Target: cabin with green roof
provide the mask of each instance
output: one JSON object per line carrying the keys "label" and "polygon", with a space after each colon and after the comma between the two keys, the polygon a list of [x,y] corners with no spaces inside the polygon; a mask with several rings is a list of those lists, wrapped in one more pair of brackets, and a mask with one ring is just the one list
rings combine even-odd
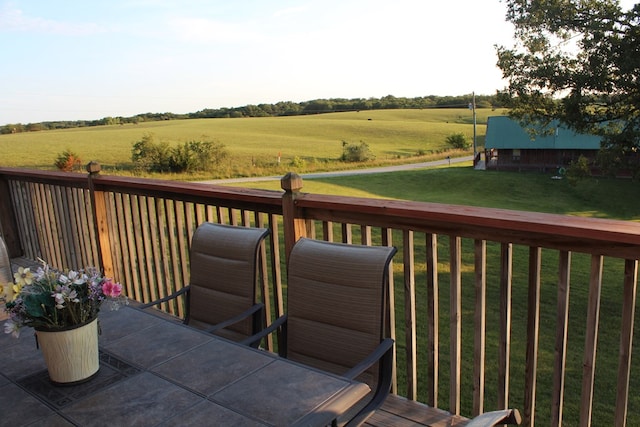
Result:
{"label": "cabin with green roof", "polygon": [[581,134],[562,126],[557,122],[550,124],[547,129],[542,129],[533,136],[526,128],[517,121],[507,116],[492,116],[488,118],[485,142],[486,169],[554,172],[566,167],[581,156],[593,161],[600,148],[602,137],[591,135]]}

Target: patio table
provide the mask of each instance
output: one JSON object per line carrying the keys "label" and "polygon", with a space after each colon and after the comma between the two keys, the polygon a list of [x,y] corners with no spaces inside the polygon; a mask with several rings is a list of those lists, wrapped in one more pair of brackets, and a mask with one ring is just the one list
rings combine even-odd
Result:
{"label": "patio table", "polygon": [[103,310],[100,314],[100,370],[96,376],[82,384],[63,387],[51,385],[41,354],[36,348],[31,330],[24,330],[19,340],[2,333],[0,337],[0,411],[5,425],[21,425],[30,424],[63,426],[68,425],[90,426],[119,425],[158,426],[221,425],[256,426],[324,426],[362,399],[370,390],[367,385],[305,366],[279,357],[272,353],[243,346],[194,329],[146,310],[126,307],[114,312]]}

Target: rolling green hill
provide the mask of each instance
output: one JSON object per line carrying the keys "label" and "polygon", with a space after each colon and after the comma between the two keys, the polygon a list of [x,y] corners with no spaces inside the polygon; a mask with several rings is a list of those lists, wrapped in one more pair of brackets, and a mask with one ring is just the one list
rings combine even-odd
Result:
{"label": "rolling green hill", "polygon": [[[213,173],[195,176],[155,176],[176,179],[207,179],[240,176],[257,176],[275,174],[294,168],[298,172],[329,170],[428,160],[434,156],[444,157],[443,152],[449,149],[444,139],[452,133],[463,133],[471,141],[473,134],[472,112],[467,109],[426,109],[422,110],[377,110],[283,117],[177,120],[0,135],[0,165],[4,166],[47,169],[53,169],[56,157],[65,150],[72,150],[86,163],[92,160],[100,162],[107,173],[132,174],[131,147],[146,134],[153,133],[161,141],[176,145],[189,141],[208,139],[217,141],[225,145],[230,154],[221,168]],[[342,153],[342,141],[368,144],[376,159],[364,165],[346,164],[338,161]],[[477,144],[482,145],[488,116],[502,113],[489,109],[479,109],[477,113]],[[281,163],[276,162],[280,152]]]}

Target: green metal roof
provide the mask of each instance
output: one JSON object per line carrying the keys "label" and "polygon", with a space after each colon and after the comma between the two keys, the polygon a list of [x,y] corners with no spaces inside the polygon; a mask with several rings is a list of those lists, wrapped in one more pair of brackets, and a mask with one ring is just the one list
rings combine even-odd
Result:
{"label": "green metal roof", "polygon": [[533,138],[519,122],[507,116],[492,116],[488,118],[485,142],[485,148],[508,149],[599,149],[601,138],[598,136],[583,134],[579,134],[574,131],[561,126],[557,122],[550,124],[549,129],[553,129],[552,135],[536,135]]}

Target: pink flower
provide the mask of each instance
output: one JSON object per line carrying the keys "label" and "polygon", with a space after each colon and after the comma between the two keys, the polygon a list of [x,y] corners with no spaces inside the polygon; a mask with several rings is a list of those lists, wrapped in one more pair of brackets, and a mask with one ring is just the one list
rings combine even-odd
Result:
{"label": "pink flower", "polygon": [[114,282],[110,279],[105,279],[102,285],[102,291],[105,296],[110,297],[117,297],[121,294],[122,290],[122,285],[119,283]]}

